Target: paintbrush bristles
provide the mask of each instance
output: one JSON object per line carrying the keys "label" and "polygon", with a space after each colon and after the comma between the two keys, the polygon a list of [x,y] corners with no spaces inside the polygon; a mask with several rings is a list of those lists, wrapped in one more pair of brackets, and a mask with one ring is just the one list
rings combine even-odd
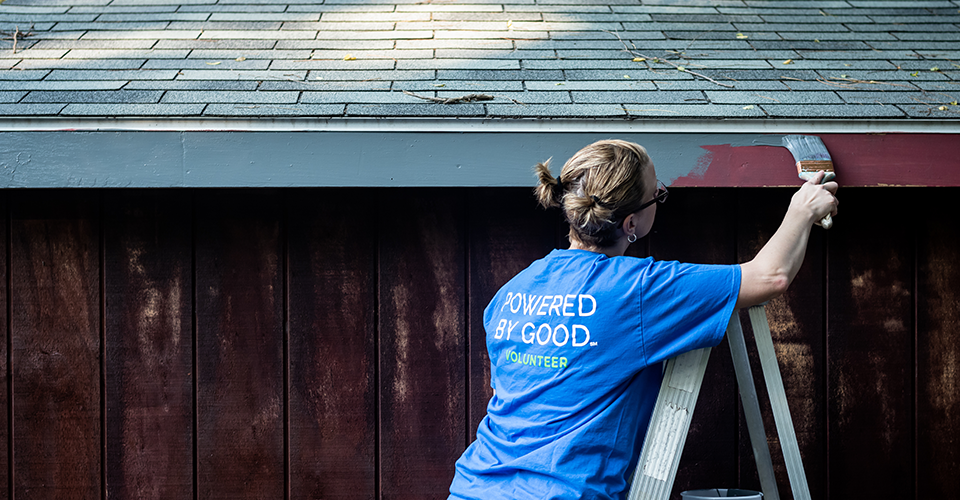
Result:
{"label": "paintbrush bristles", "polygon": [[826,173],[823,182],[835,179],[834,167],[828,151],[819,136],[795,135],[787,135],[782,138],[782,144],[790,151],[794,158],[800,178],[806,180],[813,177],[817,172],[822,170]]}

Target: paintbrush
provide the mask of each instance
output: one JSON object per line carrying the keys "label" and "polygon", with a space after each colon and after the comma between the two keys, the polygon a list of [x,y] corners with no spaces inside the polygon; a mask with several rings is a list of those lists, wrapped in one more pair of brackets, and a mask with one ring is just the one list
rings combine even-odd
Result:
{"label": "paintbrush", "polygon": [[[805,181],[809,181],[820,171],[825,171],[821,184],[832,180],[836,177],[832,160],[828,151],[819,136],[797,135],[787,135],[782,137],[782,145],[790,151],[796,162],[799,177]],[[828,213],[818,224],[825,229],[832,227],[832,217]]]}

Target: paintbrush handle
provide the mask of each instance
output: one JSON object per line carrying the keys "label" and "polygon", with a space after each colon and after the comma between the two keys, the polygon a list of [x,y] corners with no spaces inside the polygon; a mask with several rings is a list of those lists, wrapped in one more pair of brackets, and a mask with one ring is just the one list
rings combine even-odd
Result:
{"label": "paintbrush handle", "polygon": [[817,223],[819,225],[825,229],[829,229],[831,228],[833,223],[832,218],[830,214],[827,214],[822,220]]}

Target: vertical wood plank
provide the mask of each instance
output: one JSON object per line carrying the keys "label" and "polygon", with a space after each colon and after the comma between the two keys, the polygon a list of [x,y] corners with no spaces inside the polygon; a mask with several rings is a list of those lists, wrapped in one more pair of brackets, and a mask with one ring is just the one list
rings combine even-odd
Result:
{"label": "vertical wood plank", "polygon": [[280,217],[282,198],[271,191],[205,191],[197,194],[196,257],[197,413],[198,492],[201,498],[281,498],[285,497],[284,400],[284,355],[282,252]]}
{"label": "vertical wood plank", "polygon": [[11,328],[14,423],[15,496],[19,500],[34,498],[101,498],[101,453],[100,288],[99,191],[47,191],[22,191],[11,194],[13,201],[11,256]]}
{"label": "vertical wood plank", "polygon": [[10,475],[10,456],[11,446],[9,430],[12,398],[9,390],[11,381],[8,370],[8,346],[10,335],[8,311],[9,299],[8,291],[9,265],[8,258],[10,245],[8,228],[9,216],[9,194],[3,191],[0,195],[0,327],[3,333],[0,337],[0,386],[0,493],[9,497],[11,492]]}
{"label": "vertical wood plank", "polygon": [[[679,492],[692,489],[726,487],[736,481],[737,396],[733,367],[728,345],[725,339],[712,352],[675,480],[673,498],[679,498]],[[652,256],[658,260],[676,260],[684,262],[707,264],[732,264],[736,262],[736,208],[736,192],[731,189],[704,190],[687,188],[671,190],[668,202],[658,206],[656,220],[649,239]]]}
{"label": "vertical wood plank", "polygon": [[464,313],[464,191],[449,189],[407,189],[383,193],[380,213],[383,221],[374,225],[380,229],[380,284],[379,289],[381,428],[381,494],[384,499],[445,498],[453,476],[454,464],[462,450],[466,435],[464,383],[466,377],[465,354],[466,333]]}
{"label": "vertical wood plank", "polygon": [[[825,443],[826,439],[824,333],[824,244],[828,233],[820,227],[813,227],[803,264],[786,294],[770,302],[765,307],[781,373],[810,491],[813,498],[824,498],[826,493]],[[738,234],[738,252],[741,262],[751,260],[778,228],[795,189],[757,189],[738,189],[740,230]],[[761,410],[781,499],[793,497],[768,398],[755,344],[752,340],[752,327],[744,314],[744,325],[754,378],[761,396]],[[740,419],[740,486],[759,491],[760,483],[745,421]]]}
{"label": "vertical wood plank", "polygon": [[960,230],[955,217],[959,189],[913,190],[914,210],[920,223],[918,239],[917,341],[917,473],[917,498],[960,498]]}
{"label": "vertical wood plank", "polygon": [[185,192],[130,190],[106,193],[104,204],[104,245],[106,312],[106,330],[107,490],[110,498],[169,499],[193,498],[193,399],[192,284],[191,195]]}
{"label": "vertical wood plank", "polygon": [[558,218],[563,217],[559,210],[544,211],[538,207],[530,188],[490,188],[471,190],[468,204],[469,252],[469,377],[469,404],[468,441],[473,442],[480,421],[486,414],[486,408],[493,393],[490,383],[490,362],[486,347],[486,335],[483,325],[483,311],[500,287],[535,260],[543,257],[554,248],[558,237]]}
{"label": "vertical wood plank", "polygon": [[[376,194],[372,190],[326,190],[295,191],[288,195],[289,259],[290,360],[289,373],[291,498],[367,499],[376,497],[376,457],[377,395],[375,378],[376,240],[374,213]],[[349,216],[330,217],[344,210],[349,210]]]}
{"label": "vertical wood plank", "polygon": [[907,201],[903,210],[889,210],[891,200],[902,200],[902,190],[879,188],[844,190],[842,212],[830,234],[828,273],[828,365],[830,498],[912,498],[914,494],[913,386],[914,262],[914,222]]}

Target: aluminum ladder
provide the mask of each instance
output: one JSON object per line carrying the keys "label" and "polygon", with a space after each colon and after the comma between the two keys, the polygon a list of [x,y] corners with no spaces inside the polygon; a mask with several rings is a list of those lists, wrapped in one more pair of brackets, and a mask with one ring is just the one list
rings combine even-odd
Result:
{"label": "aluminum ladder", "polygon": [[[638,463],[632,477],[629,500],[666,500],[670,497],[681,454],[687,435],[711,349],[706,348],[688,352],[667,361],[659,395],[652,415]],[[810,500],[810,494],[775,352],[764,306],[758,305],[748,310],[764,376],[793,494],[794,500]],[[734,312],[728,325],[727,333],[746,421],[759,474],[764,500],[780,500],[750,364],[738,312]]]}

